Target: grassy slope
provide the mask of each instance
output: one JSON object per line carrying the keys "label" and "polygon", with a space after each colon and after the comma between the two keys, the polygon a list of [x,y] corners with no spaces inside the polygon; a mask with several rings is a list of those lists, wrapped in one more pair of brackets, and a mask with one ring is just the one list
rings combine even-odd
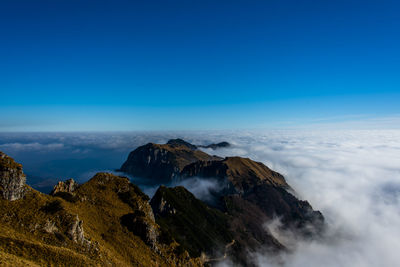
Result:
{"label": "grassy slope", "polygon": [[[26,196],[22,199],[11,202],[0,199],[0,252],[8,256],[2,261],[8,261],[9,264],[18,260],[22,262],[29,261],[41,265],[64,266],[168,266],[175,265],[179,258],[181,263],[188,262],[183,259],[185,254],[178,256],[174,253],[177,243],[161,246],[159,254],[148,246],[138,237],[121,225],[120,220],[121,216],[133,212],[133,203],[140,205],[148,200],[127,180],[110,174],[98,174],[88,182],[79,188],[75,197],[67,201],[59,197],[54,197],[40,193],[30,188]],[[83,222],[83,227],[86,238],[90,239],[91,249],[75,243],[65,235],[71,222],[77,214]],[[122,188],[129,189],[131,203],[126,203],[119,198],[118,191]],[[43,228],[47,221],[54,222],[57,229],[57,234],[44,232]],[[192,259],[195,267],[199,262]]]}

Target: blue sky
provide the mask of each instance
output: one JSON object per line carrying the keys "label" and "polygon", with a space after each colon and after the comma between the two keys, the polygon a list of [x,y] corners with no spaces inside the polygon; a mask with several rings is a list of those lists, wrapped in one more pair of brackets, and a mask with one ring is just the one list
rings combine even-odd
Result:
{"label": "blue sky", "polygon": [[0,131],[169,130],[261,128],[302,126],[319,122],[341,123],[356,120],[375,120],[398,117],[400,113],[400,3],[396,1],[188,1],[5,1],[0,2],[0,114]]}

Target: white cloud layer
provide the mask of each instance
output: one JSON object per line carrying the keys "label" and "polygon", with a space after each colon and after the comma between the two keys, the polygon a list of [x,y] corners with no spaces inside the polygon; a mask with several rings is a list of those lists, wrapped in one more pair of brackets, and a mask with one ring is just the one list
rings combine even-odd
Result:
{"label": "white cloud layer", "polygon": [[311,241],[291,240],[295,252],[280,256],[280,265],[276,259],[264,253],[252,254],[259,266],[285,266],[289,267],[316,266],[332,267],[341,266],[357,267],[372,266],[398,266],[400,259],[400,226],[400,131],[351,131],[287,132],[243,133],[225,137],[235,144],[233,148],[216,151],[220,156],[239,155],[257,160],[282,173],[303,199],[307,199],[315,209],[321,210],[325,217],[328,227],[325,239]]}

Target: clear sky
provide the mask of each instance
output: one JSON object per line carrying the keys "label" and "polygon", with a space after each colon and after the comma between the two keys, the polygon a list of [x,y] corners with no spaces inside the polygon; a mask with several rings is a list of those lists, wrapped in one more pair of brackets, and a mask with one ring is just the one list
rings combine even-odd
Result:
{"label": "clear sky", "polygon": [[222,129],[287,127],[324,122],[340,123],[355,120],[375,120],[400,117],[400,1],[304,0],[248,1],[189,1],[84,1],[64,0],[34,1],[2,0],[0,6],[0,131],[41,131]]}

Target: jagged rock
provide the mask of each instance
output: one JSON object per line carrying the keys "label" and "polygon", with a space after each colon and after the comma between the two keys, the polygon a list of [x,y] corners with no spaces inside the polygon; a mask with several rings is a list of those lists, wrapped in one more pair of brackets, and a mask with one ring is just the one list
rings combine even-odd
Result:
{"label": "jagged rock", "polygon": [[26,187],[25,183],[26,181],[26,177],[22,170],[22,165],[15,162],[13,159],[2,152],[0,152],[0,192],[3,198],[12,201],[22,198],[26,192]]}
{"label": "jagged rock", "polygon": [[79,218],[77,214],[76,216],[71,223],[69,227],[67,232],[67,236],[73,241],[77,243],[83,244],[86,241],[84,236],[83,223]]}
{"label": "jagged rock", "polygon": [[151,184],[168,183],[177,178],[184,167],[189,164],[201,160],[215,160],[220,159],[219,157],[211,156],[199,150],[193,150],[187,145],[178,145],[176,140],[168,144],[162,145],[150,143],[139,147],[130,153],[127,159],[120,169],[122,171],[140,178],[146,178],[147,183]]}
{"label": "jagged rock", "polygon": [[73,193],[76,189],[78,186],[78,185],[72,178],[65,181],[59,181],[54,187],[50,194],[52,195],[56,195],[56,194],[61,192],[68,193]]}

